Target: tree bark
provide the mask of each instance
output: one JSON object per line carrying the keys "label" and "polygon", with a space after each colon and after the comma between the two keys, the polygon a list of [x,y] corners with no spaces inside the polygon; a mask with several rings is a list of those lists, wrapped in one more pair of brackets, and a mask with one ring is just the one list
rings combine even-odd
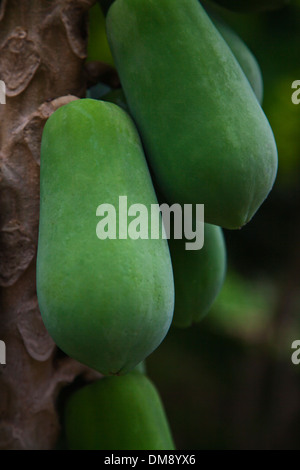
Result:
{"label": "tree bark", "polygon": [[40,315],[37,301],[35,274],[39,212],[39,163],[41,135],[45,122],[54,110],[72,100],[85,96],[86,82],[84,70],[84,60],[86,56],[87,11],[96,0],[1,0],[0,5],[0,79],[6,84],[6,104],[0,104],[0,340],[6,343],[6,365],[0,365],[0,449],[53,449],[57,440],[60,428],[56,405],[57,396],[62,387],[73,381],[76,376],[83,374],[87,380],[92,380],[95,374],[81,364],[61,354],[46,331]]}

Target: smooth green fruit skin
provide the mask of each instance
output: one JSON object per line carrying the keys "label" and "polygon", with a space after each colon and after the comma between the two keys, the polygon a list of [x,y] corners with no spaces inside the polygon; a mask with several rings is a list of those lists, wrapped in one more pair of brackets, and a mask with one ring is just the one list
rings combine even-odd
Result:
{"label": "smooth green fruit skin", "polygon": [[66,404],[65,413],[65,429],[68,446],[70,450],[174,450],[175,448],[167,418],[159,395],[153,383],[146,377],[138,372],[132,372],[121,377],[107,377],[88,385],[74,393]]}
{"label": "smooth green fruit skin", "polygon": [[[246,76],[260,104],[262,105],[264,88],[261,69],[255,57],[241,38],[227,25],[222,20],[218,18],[210,12],[209,15],[215,26],[230,48]],[[117,104],[127,111],[128,111],[128,107],[125,96],[121,88],[110,92],[106,95],[102,97],[103,100],[113,102]]]}
{"label": "smooth green fruit skin", "polygon": [[260,67],[255,57],[241,38],[227,25],[221,20],[210,14],[210,17],[218,30],[230,48],[247,78],[260,104],[262,105],[264,88],[262,74]]}
{"label": "smooth green fruit skin", "polygon": [[125,96],[122,89],[116,89],[111,91],[103,96],[102,95],[102,100],[114,103],[119,106],[127,112],[129,113],[129,111]]}
{"label": "smooth green fruit skin", "polygon": [[180,240],[170,239],[169,244],[173,268],[175,287],[175,307],[173,321],[172,325],[178,327],[185,328],[200,321],[206,316],[221,290],[226,274],[226,247],[222,229],[216,226],[204,224],[204,245],[202,249],[197,251],[191,251],[185,250],[185,240]]}
{"label": "smooth green fruit skin", "polygon": [[88,33],[87,56],[86,62],[94,61],[98,61],[103,62],[109,64],[113,66],[114,64],[110,49],[108,44],[105,27],[105,18],[103,13],[98,3],[97,3],[89,9],[88,18]]}
{"label": "smooth green fruit skin", "polygon": [[281,8],[287,5],[291,0],[211,0],[215,3],[223,7],[236,12],[245,13],[253,13],[260,12],[268,10],[273,10]]}
{"label": "smooth green fruit skin", "polygon": [[[211,12],[208,13],[215,26],[230,48],[246,76],[260,104],[262,104],[263,100],[264,87],[261,69],[255,57],[241,38],[220,18]],[[102,97],[101,100],[112,102],[123,108],[125,111],[129,112],[128,107],[124,93],[122,89],[117,89],[111,91]]]}
{"label": "smooth green fruit skin", "polygon": [[132,369],[149,355],[163,340],[171,324],[174,305],[174,290],[172,269],[167,240],[98,239],[95,227],[101,218],[96,216],[96,210],[101,203],[113,204],[119,218],[119,195],[128,197],[128,207],[135,203],[144,204],[150,212],[150,205],[157,203],[156,197],[137,131],[131,119],[125,111],[113,104],[90,99],[81,99],[60,108],[48,119],[43,133],[41,152],[41,200],[37,268],[37,291],[41,314],[47,329],[58,346],[68,355],[106,375],[124,373]]}
{"label": "smooth green fruit skin", "polygon": [[147,374],[146,363],[147,362],[143,361],[139,363],[139,364],[132,370],[135,371],[139,372],[145,375]]}
{"label": "smooth green fruit skin", "polygon": [[[260,104],[262,104],[264,90],[263,79],[261,69],[255,57],[241,38],[222,20],[209,12],[209,15],[215,26],[230,48],[246,76]],[[102,97],[103,100],[113,102],[128,111],[128,107],[125,96],[121,88],[110,92],[106,95]]]}
{"label": "smooth green fruit skin", "polygon": [[109,9],[106,22],[108,38],[130,111],[138,127],[154,177],[164,197],[169,203],[192,204],[201,203],[205,205],[206,222],[231,229],[240,228],[252,218],[271,190],[277,173],[277,148],[271,128],[257,100],[249,83],[229,47],[219,33],[197,0],[162,0],[158,2],[139,0],[116,0]]}

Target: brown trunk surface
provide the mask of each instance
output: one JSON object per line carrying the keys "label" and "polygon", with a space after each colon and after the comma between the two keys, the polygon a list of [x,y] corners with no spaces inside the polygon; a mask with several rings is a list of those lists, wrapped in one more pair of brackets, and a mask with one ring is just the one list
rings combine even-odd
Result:
{"label": "brown trunk surface", "polygon": [[0,5],[0,79],[6,83],[6,104],[0,104],[0,339],[6,343],[6,365],[0,365],[0,449],[54,449],[60,428],[55,399],[62,387],[73,381],[76,376],[84,373],[88,380],[93,378],[93,372],[77,362],[60,354],[44,327],[37,304],[35,275],[39,208],[39,155],[42,130],[47,119],[55,109],[71,100],[85,96],[86,81],[84,73],[84,61],[86,54],[86,11],[96,0],[1,0]]}

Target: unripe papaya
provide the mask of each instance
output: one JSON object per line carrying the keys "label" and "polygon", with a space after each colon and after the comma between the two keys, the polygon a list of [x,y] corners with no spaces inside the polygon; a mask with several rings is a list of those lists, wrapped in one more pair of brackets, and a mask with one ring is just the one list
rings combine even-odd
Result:
{"label": "unripe papaya", "polygon": [[283,7],[287,5],[291,0],[210,0],[227,9],[237,12],[244,13],[253,13],[265,11],[270,10],[275,10]]}
{"label": "unripe papaya", "polygon": [[105,18],[103,13],[98,3],[97,3],[89,9],[88,15],[88,33],[87,56],[87,62],[94,61],[98,61],[103,62],[109,64],[113,66],[114,64],[110,49],[108,44],[105,27]]}
{"label": "unripe papaya", "polygon": [[102,95],[102,100],[114,103],[122,108],[127,112],[129,112],[129,111],[125,96],[122,89],[120,88],[108,92],[108,93],[103,96]]}
{"label": "unripe papaya", "polygon": [[[41,151],[41,199],[37,265],[37,291],[40,310],[46,327],[57,345],[68,355],[106,375],[124,373],[132,369],[155,349],[165,337],[172,320],[174,300],[173,274],[167,241],[163,239],[134,239],[124,234],[124,239],[119,238],[119,196],[127,196],[128,207],[136,203],[145,205],[150,212],[150,205],[158,204],[138,133],[129,115],[115,104],[89,99],[75,101],[60,108],[48,119],[43,133]],[[112,232],[108,238],[97,236],[99,208],[103,204],[112,204],[116,215],[117,228],[114,240]]]}
{"label": "unripe papaya", "polygon": [[133,370],[133,372],[135,371],[139,372],[143,374],[146,374],[147,370],[146,372],[146,362],[144,361],[140,362]]}
{"label": "unripe papaya", "polygon": [[[263,98],[263,87],[264,89],[262,74],[260,67],[255,57],[244,42],[225,22],[215,15],[210,12],[209,14],[214,24],[230,48],[247,78],[260,104],[262,104]],[[121,88],[111,91],[101,98],[104,100],[116,103],[128,112],[128,107],[125,96]]]}
{"label": "unripe papaya", "polygon": [[162,402],[154,384],[145,376],[138,372],[132,372],[120,377],[107,377],[99,380],[80,389],[70,396],[65,408],[65,430],[67,443],[70,450],[174,450],[175,448],[169,425]]}
{"label": "unripe papaya", "polygon": [[260,104],[263,102],[263,80],[260,67],[255,57],[241,38],[223,21],[210,13],[210,17],[218,30],[230,48],[247,78]]}
{"label": "unripe papaya", "polygon": [[175,307],[173,321],[173,325],[177,327],[187,327],[202,320],[209,310],[216,299],[222,287],[224,281],[226,270],[226,248],[222,228],[204,223],[204,245],[202,249],[197,251],[189,251],[185,249],[185,240],[171,238],[169,244],[173,268],[175,287]]}
{"label": "unripe papaya", "polygon": [[215,27],[198,0],[163,0],[157,1],[135,0],[116,0],[108,11],[106,19],[108,38],[130,112],[138,127],[155,180],[167,202],[183,204],[205,204],[206,223],[222,226],[229,229],[240,228],[250,220],[268,195],[273,185],[277,170],[277,148],[270,125],[257,100],[247,79],[228,46]]}

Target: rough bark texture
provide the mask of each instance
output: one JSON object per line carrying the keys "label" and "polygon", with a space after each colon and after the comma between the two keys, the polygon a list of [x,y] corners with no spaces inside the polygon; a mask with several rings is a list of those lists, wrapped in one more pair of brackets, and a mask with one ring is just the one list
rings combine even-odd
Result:
{"label": "rough bark texture", "polygon": [[44,327],[39,311],[36,294],[35,271],[38,229],[39,203],[39,156],[42,130],[47,119],[55,109],[69,101],[85,95],[86,79],[83,66],[86,53],[86,11],[96,0],[1,0],[0,5],[0,79],[6,83],[6,104],[0,104],[0,339],[6,343],[6,366],[0,365],[0,449],[53,449],[59,433],[59,421],[56,409],[56,400],[58,393],[64,385],[72,382],[77,375],[85,374],[88,380],[93,378],[93,372],[71,359],[60,354]]}

